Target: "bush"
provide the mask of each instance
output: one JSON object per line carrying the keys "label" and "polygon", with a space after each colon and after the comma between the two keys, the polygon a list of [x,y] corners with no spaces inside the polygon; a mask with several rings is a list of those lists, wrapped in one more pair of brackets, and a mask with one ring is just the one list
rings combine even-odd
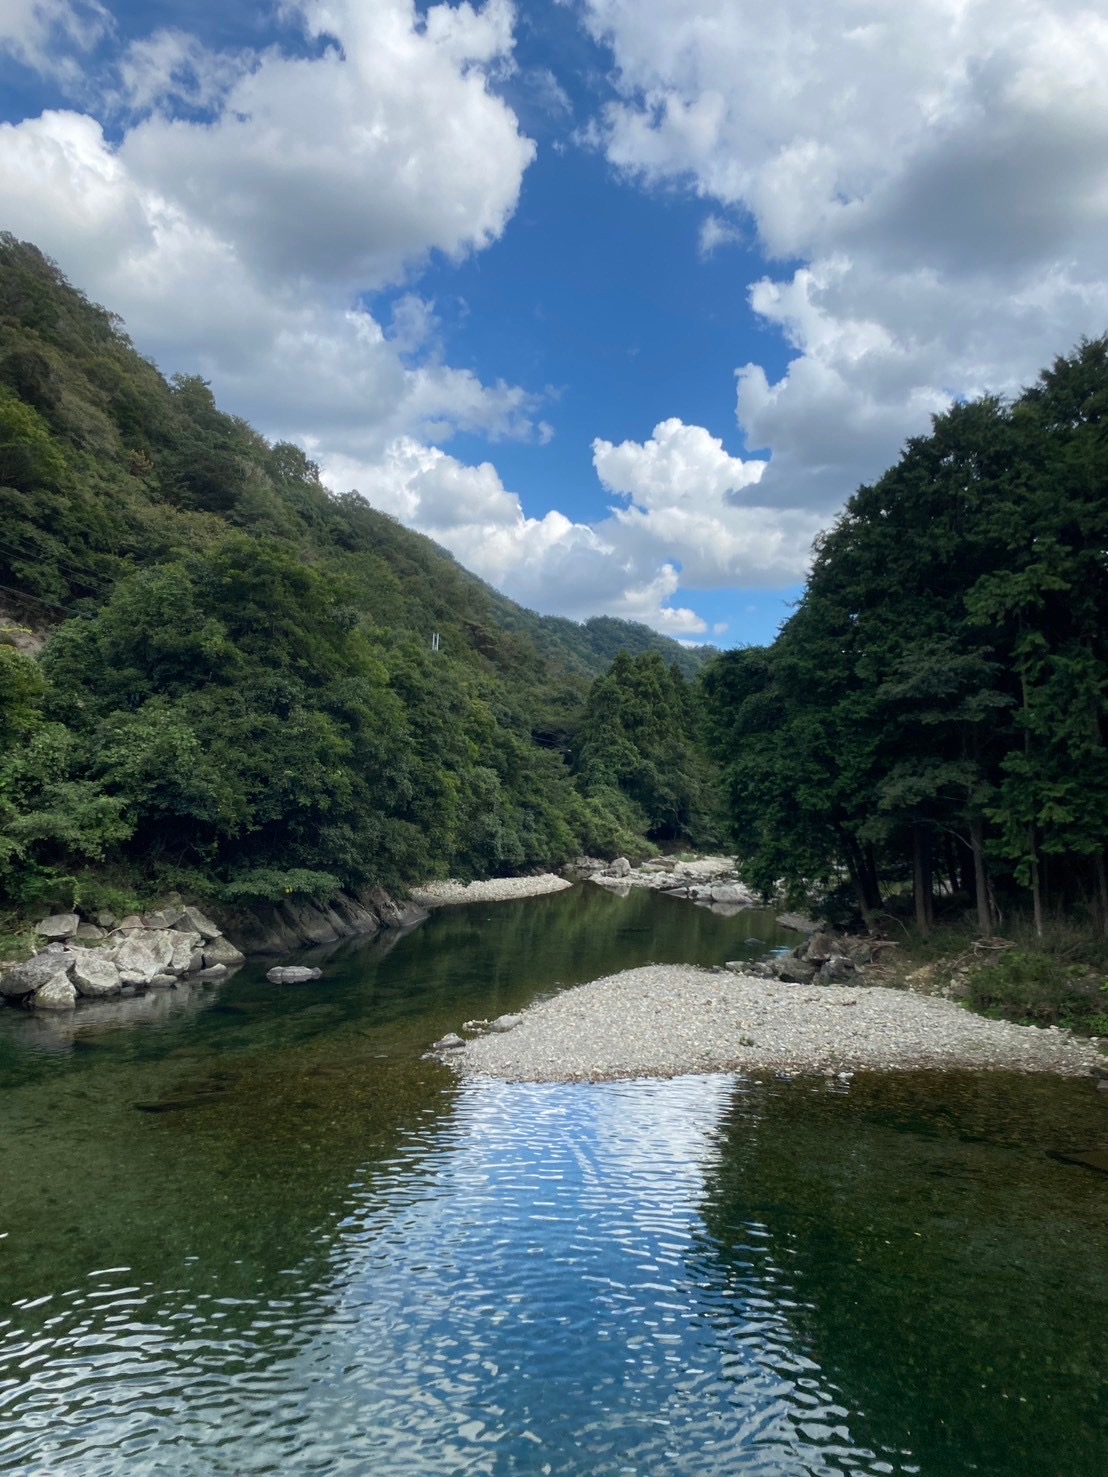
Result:
{"label": "bush", "polygon": [[1065,962],[1048,954],[1012,950],[993,963],[976,970],[969,978],[967,990],[969,1003],[980,1012],[1015,1021],[1042,1025],[1063,1024],[1086,1031],[1101,1001],[1104,984],[1082,964]]}

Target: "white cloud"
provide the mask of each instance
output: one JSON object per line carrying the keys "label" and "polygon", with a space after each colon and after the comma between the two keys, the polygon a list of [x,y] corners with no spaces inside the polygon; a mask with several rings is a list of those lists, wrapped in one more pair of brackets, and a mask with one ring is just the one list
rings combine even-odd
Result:
{"label": "white cloud", "polygon": [[735,224],[720,217],[714,213],[710,213],[702,222],[698,235],[698,247],[700,258],[707,259],[723,246],[742,242],[742,232]]}
{"label": "white cloud", "polygon": [[[641,621],[673,637],[706,634],[709,625],[692,607],[672,604],[679,590],[703,590],[731,584],[783,585],[801,580],[819,520],[803,513],[781,515],[744,499],[757,483],[763,464],[732,458],[706,430],[671,420],[658,425],[648,442],[594,443],[594,462],[604,488],[626,501],[596,523],[574,522],[554,509],[541,518],[527,517],[517,495],[505,488],[493,465],[467,466],[447,454],[409,438],[399,438],[374,460],[332,455],[314,447],[326,481],[338,491],[356,487],[374,505],[434,538],[469,568],[512,597],[533,608],[578,619],[600,613]],[[712,629],[718,637],[728,628],[723,622]]]}
{"label": "white cloud", "polygon": [[[458,428],[495,437],[543,434],[533,424],[534,396],[504,383],[490,385],[441,361],[429,318],[418,328],[413,297],[398,304],[391,342],[357,297],[366,287],[390,280],[434,248],[455,255],[482,248],[505,226],[533,151],[511,112],[486,86],[486,66],[510,54],[512,11],[502,0],[492,0],[484,9],[435,7],[421,28],[410,0],[297,6],[313,36],[337,38],[315,59],[283,57],[272,50],[251,58],[212,55],[181,33],[160,32],[122,54],[120,84],[135,107],[151,110],[114,145],[90,114],[58,110],[0,128],[0,190],[7,228],[43,247],[88,293],[121,313],[136,341],[166,369],[199,372],[211,379],[218,396],[271,434],[313,436],[351,454],[376,455],[399,435],[446,436]],[[195,105],[225,102],[212,123],[188,122],[163,110],[184,92]]]}
{"label": "white cloud", "polygon": [[863,479],[875,475],[954,393],[1014,389],[1081,336],[1108,328],[1108,87],[1108,12],[1081,0],[920,0],[908,7],[881,0],[781,0],[771,8],[751,0],[585,0],[590,28],[613,50],[618,96],[596,129],[613,164],[647,184],[685,182],[701,197],[748,216],[767,259],[799,259],[804,265],[750,286],[754,312],[781,329],[796,355],[775,382],[755,363],[739,368],[738,418],[749,446],[773,452],[761,485],[768,505],[831,509]]}
{"label": "white cloud", "polygon": [[89,53],[112,28],[111,17],[99,0],[5,0],[0,12],[0,53],[6,52],[28,67],[43,75],[65,83],[73,83],[81,73],[75,53]]}
{"label": "white cloud", "polygon": [[594,463],[601,482],[609,491],[628,499],[628,506],[613,509],[614,540],[640,565],[666,557],[680,564],[680,583],[685,589],[700,590],[736,584],[776,586],[796,583],[803,579],[812,540],[819,530],[820,518],[798,510],[780,510],[764,502],[759,486],[766,463],[729,456],[720,441],[703,428],[668,419],[655,427],[652,437],[644,443],[626,441],[617,446],[599,439],[593,443]]}
{"label": "white cloud", "polygon": [[136,113],[180,103],[199,109],[210,109],[222,102],[233,84],[255,63],[251,53],[218,53],[207,49],[193,36],[175,29],[160,29],[150,36],[132,41],[118,64],[121,103]]}

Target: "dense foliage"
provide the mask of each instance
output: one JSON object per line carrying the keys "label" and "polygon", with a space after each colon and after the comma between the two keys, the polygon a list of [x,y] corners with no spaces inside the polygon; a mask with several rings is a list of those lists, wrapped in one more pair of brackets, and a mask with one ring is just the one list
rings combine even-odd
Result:
{"label": "dense foliage", "polygon": [[1011,404],[992,397],[951,407],[874,486],[859,488],[832,529],[820,539],[805,595],[773,646],[727,653],[704,676],[712,747],[725,768],[734,830],[750,879],[766,888],[783,877],[795,895],[848,875],[862,911],[879,907],[888,884],[913,880],[917,921],[926,930],[936,887],[974,897],[983,932],[995,926],[997,905],[1025,890],[1041,930],[1044,909],[1091,903],[1108,929],[1108,751],[1108,339],[1084,343]]}
{"label": "dense foliage", "polygon": [[298,447],[269,443],[242,421],[221,413],[202,379],[177,376],[170,384],[134,350],[114,316],[84,300],[35,249],[0,236],[0,609],[15,623],[50,631],[41,660],[0,639],[0,895],[18,904],[89,897],[110,873],[221,891],[228,898],[272,897],[450,873],[473,875],[560,863],[579,849],[642,845],[645,831],[676,838],[697,822],[694,791],[643,801],[628,770],[599,779],[591,759],[572,772],[590,684],[622,649],[635,668],[661,672],[672,695],[669,739],[649,733],[650,764],[689,743],[687,675],[701,657],[639,626],[602,618],[580,625],[525,612],[462,569],[442,549],[375,510],[359,494],[331,495]]}

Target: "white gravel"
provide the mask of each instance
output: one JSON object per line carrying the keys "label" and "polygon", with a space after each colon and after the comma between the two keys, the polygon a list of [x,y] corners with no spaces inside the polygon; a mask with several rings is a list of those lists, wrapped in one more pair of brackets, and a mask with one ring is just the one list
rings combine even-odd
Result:
{"label": "white gravel", "polygon": [[503,878],[465,883],[456,880],[428,882],[410,890],[412,898],[422,906],[427,908],[476,902],[506,901],[558,892],[574,885],[565,878],[549,873],[535,876]]}
{"label": "white gravel", "polygon": [[519,1081],[562,1082],[723,1071],[808,1073],[865,1070],[988,1068],[1083,1075],[1102,1059],[1091,1042],[1056,1031],[987,1020],[947,1000],[881,987],[797,986],[689,966],[656,965],[622,972],[563,992],[524,1011],[522,1023],[509,1033],[480,1037],[442,1056],[465,1075]]}

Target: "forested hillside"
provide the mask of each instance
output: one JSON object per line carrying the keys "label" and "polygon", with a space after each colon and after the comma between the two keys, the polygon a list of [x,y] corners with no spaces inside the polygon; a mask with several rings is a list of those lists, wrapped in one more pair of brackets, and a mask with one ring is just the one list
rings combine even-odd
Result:
{"label": "forested hillside", "polygon": [[[702,658],[640,626],[601,618],[580,626],[520,609],[355,493],[333,496],[298,447],[269,443],[244,422],[220,412],[202,379],[176,376],[170,384],[134,350],[117,319],[76,292],[34,248],[0,236],[0,586],[9,632],[0,642],[0,894],[17,905],[89,898],[113,876],[249,899],[375,883],[396,885],[430,874],[476,875],[556,864],[582,849],[605,852],[643,844],[643,835],[688,836],[699,812],[693,804],[656,811],[577,751],[591,683],[621,650],[680,689]],[[50,634],[39,660],[20,649],[18,623]],[[688,723],[674,707],[678,744]]]}
{"label": "forested hillside", "polygon": [[773,646],[727,653],[704,675],[713,748],[725,768],[734,828],[749,878],[767,888],[783,877],[796,894],[848,875],[859,907],[872,913],[893,888],[913,884],[918,926],[928,930],[935,895],[964,896],[985,935],[1014,907],[1026,906],[1040,933],[1046,913],[1091,910],[1108,930],[1108,750],[1108,340],[1100,339],[1059,360],[1012,404],[993,398],[953,406],[873,486],[860,488],[821,541],[804,597]]}

